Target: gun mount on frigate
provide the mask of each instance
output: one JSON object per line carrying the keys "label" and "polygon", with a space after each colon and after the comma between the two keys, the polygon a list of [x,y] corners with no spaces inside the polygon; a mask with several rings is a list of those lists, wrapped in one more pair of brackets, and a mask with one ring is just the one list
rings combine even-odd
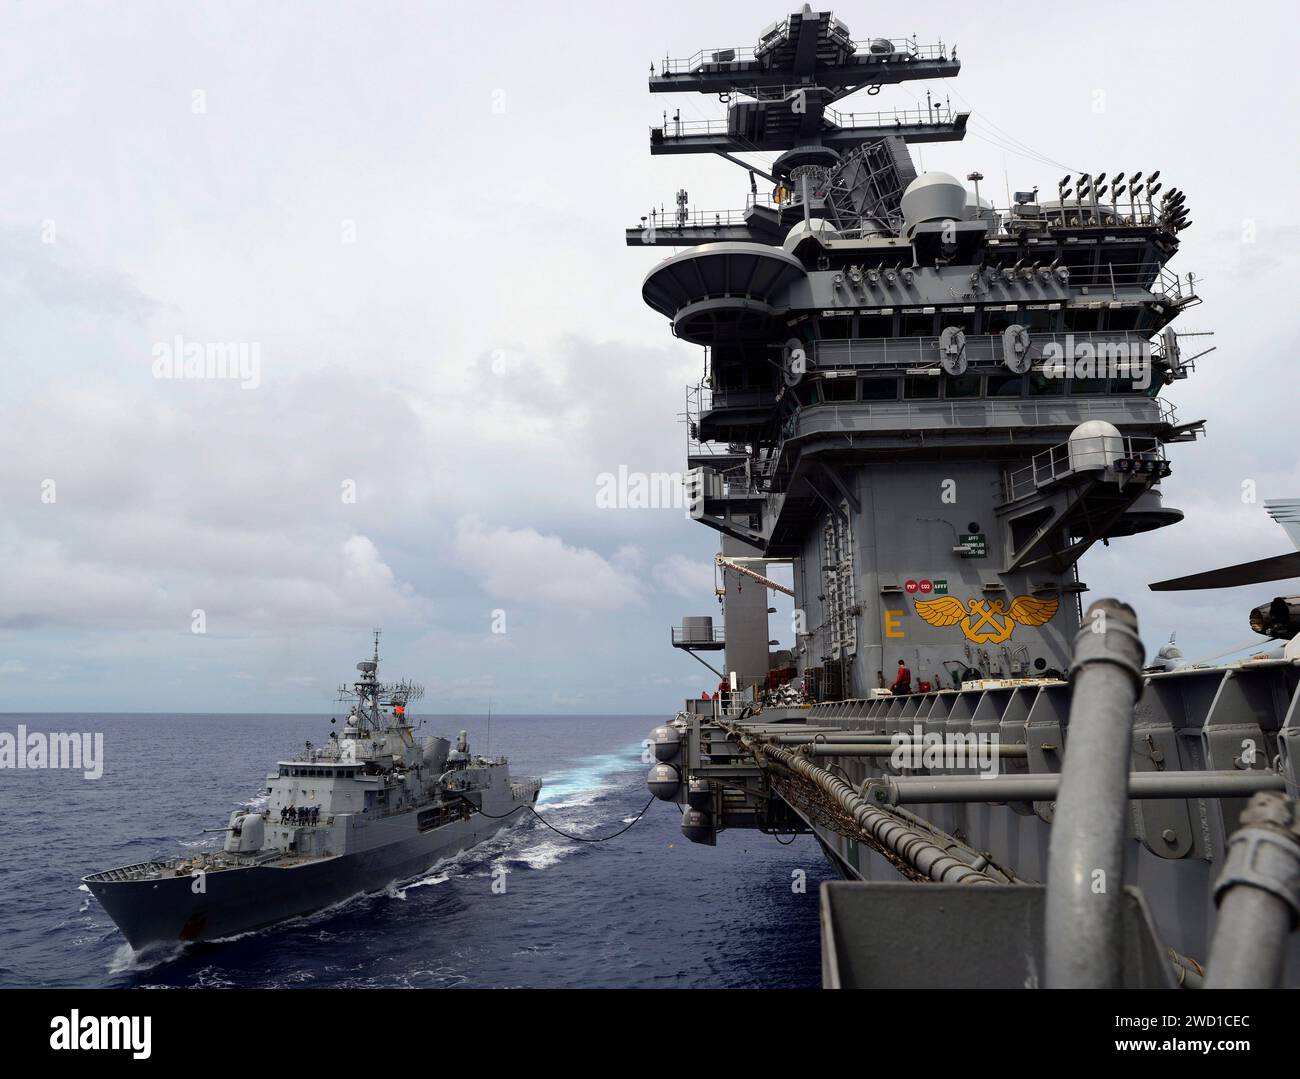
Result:
{"label": "gun mount on frigate", "polygon": [[[675,720],[655,730],[651,790],[684,806],[683,833],[706,845],[730,827],[814,836],[849,884],[827,886],[822,901],[826,984],[1190,985],[1200,983],[1215,940],[1209,979],[1220,986],[1300,980],[1286,937],[1300,906],[1300,848],[1288,793],[1300,778],[1288,750],[1300,722],[1297,664],[1290,658],[1148,673],[1132,610],[1104,600],[1083,617],[1078,561],[1092,546],[1177,523],[1183,515],[1161,499],[1170,445],[1196,441],[1204,421],[1182,421],[1162,393],[1196,369],[1173,320],[1199,302],[1195,277],[1168,269],[1190,220],[1184,194],[1153,171],[1075,173],[994,206],[978,189],[983,176],[916,171],[909,144],[962,139],[969,116],[942,103],[871,114],[843,109],[849,95],[959,74],[956,48],[881,37],[857,41],[833,14],[804,8],[764,30],[755,47],[708,50],[652,66],[650,91],[719,94],[726,120],[683,121],[679,110],[650,129],[651,154],[712,153],[749,170],[750,194],[739,211],[693,211],[686,191],[627,231],[626,244],[684,247],[646,273],[642,296],[681,340],[705,349],[707,376],[687,393],[692,515],[720,533],[725,629],[697,615],[673,634],[685,650],[724,650],[732,693],[688,702]],[[796,647],[782,655],[768,652],[767,567],[792,566]],[[767,166],[736,155],[774,152]]]}

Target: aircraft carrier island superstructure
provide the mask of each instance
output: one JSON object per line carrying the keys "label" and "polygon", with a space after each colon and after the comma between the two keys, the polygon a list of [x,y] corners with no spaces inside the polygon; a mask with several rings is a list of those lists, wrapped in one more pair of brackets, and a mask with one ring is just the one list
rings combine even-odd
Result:
{"label": "aircraft carrier island superstructure", "polygon": [[[651,790],[682,805],[687,838],[708,844],[729,827],[814,834],[845,878],[881,883],[830,885],[822,896],[826,984],[1200,984],[1221,901],[1263,895],[1294,917],[1300,897],[1249,876],[1260,864],[1232,834],[1283,837],[1250,850],[1300,850],[1278,804],[1291,779],[1286,726],[1296,715],[1296,665],[1288,659],[1152,673],[1127,606],[1105,600],[1085,619],[1078,559],[1093,546],[1179,522],[1160,494],[1169,444],[1196,441],[1203,422],[1181,420],[1162,392],[1194,371],[1195,349],[1171,324],[1198,301],[1194,278],[1168,269],[1190,220],[1184,194],[1157,171],[1111,170],[1052,177],[994,206],[982,175],[918,172],[908,145],[962,139],[969,116],[933,99],[890,111],[845,111],[849,95],[959,74],[956,48],[881,37],[855,41],[840,19],[805,8],[763,30],[756,47],[711,49],[651,66],[651,92],[719,95],[726,119],[694,122],[668,110],[650,132],[651,154],[714,153],[750,173],[743,210],[693,210],[686,191],[627,231],[627,244],[679,248],[645,275],[642,296],[682,341],[704,348],[706,377],[687,392],[692,515],[720,533],[725,630],[698,616],[674,630],[673,643],[697,655],[724,652],[730,692],[688,703],[676,720],[655,730]],[[769,651],[767,588],[793,594],[794,649]],[[941,755],[963,740],[984,742],[992,769]],[[1217,983],[1284,976],[1255,957]],[[792,590],[767,576],[775,562],[792,566]]]}

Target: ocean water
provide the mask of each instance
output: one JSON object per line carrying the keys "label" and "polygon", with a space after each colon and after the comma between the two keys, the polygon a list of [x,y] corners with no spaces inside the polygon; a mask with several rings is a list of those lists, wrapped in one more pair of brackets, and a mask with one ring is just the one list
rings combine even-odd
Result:
{"label": "ocean water", "polygon": [[[481,845],[379,894],[360,896],[309,917],[219,943],[183,946],[154,956],[134,953],[78,878],[94,870],[217,847],[231,809],[257,803],[272,762],[329,737],[328,715],[0,715],[0,730],[103,732],[105,768],[97,781],[69,771],[0,770],[0,941],[0,986],[159,987],[816,987],[819,983],[818,884],[834,875],[810,836],[787,845],[752,831],[723,832],[716,848],[699,847],[681,837],[677,807],[656,801],[629,831],[607,843],[577,843],[555,834],[528,814]],[[538,811],[560,829],[593,838],[617,832],[647,804],[641,741],[663,717],[493,716],[489,749],[510,757],[512,774],[544,777]],[[484,717],[427,717],[419,735],[469,730],[472,750],[488,749]],[[504,895],[490,889],[497,869],[506,870]],[[800,869],[806,874],[806,890],[794,886]]]}

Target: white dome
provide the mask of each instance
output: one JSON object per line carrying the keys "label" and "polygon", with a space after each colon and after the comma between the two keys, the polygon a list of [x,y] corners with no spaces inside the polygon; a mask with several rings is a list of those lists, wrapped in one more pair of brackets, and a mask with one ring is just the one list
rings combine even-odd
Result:
{"label": "white dome", "polygon": [[1099,470],[1108,467],[1124,455],[1124,443],[1122,435],[1113,424],[1102,420],[1090,420],[1078,425],[1069,436],[1068,445],[1069,462],[1072,470]]}
{"label": "white dome", "polygon": [[791,227],[783,243],[783,249],[790,254],[806,239],[811,237],[821,241],[836,239],[839,235],[838,231],[827,219],[813,218],[807,221],[800,221]]}
{"label": "white dome", "polygon": [[908,237],[917,225],[926,222],[944,220],[966,220],[967,189],[958,179],[947,173],[935,171],[923,174],[909,184],[901,199],[901,208],[904,219],[904,234]]}

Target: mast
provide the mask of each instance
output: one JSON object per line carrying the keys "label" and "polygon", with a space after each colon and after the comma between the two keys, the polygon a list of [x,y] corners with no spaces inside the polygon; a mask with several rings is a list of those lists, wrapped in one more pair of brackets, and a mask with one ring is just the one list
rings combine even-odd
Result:
{"label": "mast", "polygon": [[[358,732],[363,735],[373,732],[383,732],[393,729],[410,730],[404,713],[408,704],[423,698],[424,686],[406,679],[393,683],[378,682],[379,646],[381,630],[375,628],[373,656],[370,660],[361,661],[356,665],[360,675],[350,688],[346,685],[339,686],[339,702],[355,702],[352,710],[359,720]],[[385,708],[391,709],[391,720]]]}

